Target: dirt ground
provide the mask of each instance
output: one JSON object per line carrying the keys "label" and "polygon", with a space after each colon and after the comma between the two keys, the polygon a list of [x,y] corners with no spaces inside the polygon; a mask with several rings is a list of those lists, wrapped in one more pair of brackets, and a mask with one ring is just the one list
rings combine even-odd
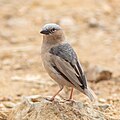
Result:
{"label": "dirt ground", "polygon": [[[89,82],[90,86],[96,94],[100,103],[105,105],[109,104],[109,108],[100,110],[106,114],[106,115],[110,116],[116,120],[120,120],[120,0],[71,0],[67,1],[63,0],[43,0],[23,0],[19,1],[15,0],[0,0],[0,120],[6,119],[9,112],[14,105],[20,102],[21,99],[25,96],[34,95],[49,96],[53,95],[55,90],[60,89],[55,82],[51,80],[43,68],[42,63],[40,56],[40,49],[42,41],[42,35],[39,34],[40,29],[45,23],[49,23],[54,22],[60,24],[64,30],[67,37],[66,38],[70,42],[77,53],[80,60],[83,64],[87,63],[94,66],[95,65],[105,68],[113,72],[113,77],[109,80],[105,80],[97,83]],[[86,102],[90,101],[88,99],[77,91],[74,91],[74,99]],[[61,94],[62,96],[67,97],[68,89],[65,89]]]}

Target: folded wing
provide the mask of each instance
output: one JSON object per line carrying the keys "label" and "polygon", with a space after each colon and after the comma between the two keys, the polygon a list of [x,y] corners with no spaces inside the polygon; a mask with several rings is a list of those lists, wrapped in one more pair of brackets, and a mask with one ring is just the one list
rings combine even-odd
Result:
{"label": "folded wing", "polygon": [[68,79],[66,80],[70,80],[67,82],[72,82],[70,83],[74,84],[75,87],[82,90],[86,88],[87,88],[87,81],[81,66],[79,62],[78,61],[76,54],[72,48],[68,43],[60,45],[59,45],[52,48],[51,49],[49,52],[50,52],[52,60],[52,64],[61,74],[62,72],[62,75]]}

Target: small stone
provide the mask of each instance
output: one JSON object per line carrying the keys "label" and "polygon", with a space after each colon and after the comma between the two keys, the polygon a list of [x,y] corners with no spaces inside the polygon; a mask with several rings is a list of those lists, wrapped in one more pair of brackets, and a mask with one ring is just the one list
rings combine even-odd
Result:
{"label": "small stone", "polygon": [[11,102],[6,102],[4,103],[3,103],[6,108],[11,108],[15,107],[15,104]]}
{"label": "small stone", "polygon": [[106,99],[100,98],[99,97],[99,102],[103,103],[107,102]]}
{"label": "small stone", "polygon": [[[94,18],[90,18],[88,21],[89,27],[96,28],[96,27],[103,28],[105,27],[105,25],[104,21],[100,20],[97,20],[97,19],[93,17]],[[101,31],[101,33],[102,33],[102,32]]]}
{"label": "small stone", "polygon": [[110,104],[105,104],[103,105],[98,105],[99,108],[103,110],[105,110],[111,106]]}
{"label": "small stone", "polygon": [[99,26],[98,23],[97,19],[93,18],[89,18],[91,19],[88,21],[90,27],[98,27]]}

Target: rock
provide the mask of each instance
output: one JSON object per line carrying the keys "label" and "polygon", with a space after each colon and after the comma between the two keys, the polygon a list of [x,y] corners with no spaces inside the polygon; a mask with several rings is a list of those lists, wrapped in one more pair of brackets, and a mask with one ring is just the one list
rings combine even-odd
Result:
{"label": "rock", "polygon": [[90,27],[98,27],[99,25],[97,19],[93,18],[91,18],[88,22]]}
{"label": "rock", "polygon": [[98,20],[95,18],[93,17],[89,19],[88,22],[89,27],[94,28],[101,27],[99,28],[104,28],[105,24],[104,25],[104,21]]}
{"label": "rock", "polygon": [[103,103],[107,102],[107,100],[103,98],[99,98],[99,102]]}
{"label": "rock", "polygon": [[103,80],[108,80],[112,78],[112,72],[109,70],[105,68],[99,67],[101,66],[95,66],[92,65],[88,66],[88,67],[86,71],[86,74],[89,81],[95,82],[99,82]]}
{"label": "rock", "polygon": [[58,99],[55,99],[55,101],[51,102],[40,96],[30,96],[32,97],[27,97],[23,99],[21,103],[15,107],[9,115],[8,118],[8,120],[97,120],[107,120],[108,118],[102,113],[92,107],[92,105],[88,104],[84,104],[80,102],[74,101],[62,101]]}
{"label": "rock", "polygon": [[105,110],[111,106],[110,104],[103,104],[98,106],[101,110]]}
{"label": "rock", "polygon": [[6,108],[11,108],[15,107],[15,104],[12,102],[5,102],[4,105]]}
{"label": "rock", "polygon": [[94,109],[101,110],[99,111],[104,111],[112,106],[111,104],[102,104],[98,103],[95,105],[93,105]]}

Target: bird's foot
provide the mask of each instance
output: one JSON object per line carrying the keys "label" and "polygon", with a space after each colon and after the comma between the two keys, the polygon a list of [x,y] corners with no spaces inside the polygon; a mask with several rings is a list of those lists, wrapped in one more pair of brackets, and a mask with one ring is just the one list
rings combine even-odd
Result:
{"label": "bird's foot", "polygon": [[73,103],[76,102],[72,99],[67,99],[64,101]]}
{"label": "bird's foot", "polygon": [[65,101],[74,101],[71,99],[65,99]]}
{"label": "bird's foot", "polygon": [[62,97],[64,96],[59,95],[63,100],[68,101],[73,101],[70,97],[69,99]]}
{"label": "bird's foot", "polygon": [[46,100],[53,102],[54,100],[53,96],[52,98],[46,98]]}

